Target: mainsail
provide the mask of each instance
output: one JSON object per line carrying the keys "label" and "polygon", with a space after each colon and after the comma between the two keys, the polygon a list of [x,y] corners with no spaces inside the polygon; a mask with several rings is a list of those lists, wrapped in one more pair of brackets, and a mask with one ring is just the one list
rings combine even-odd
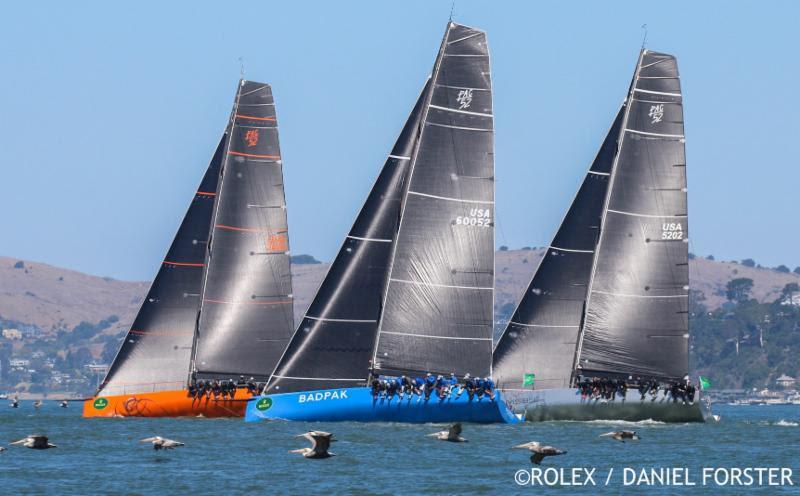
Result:
{"label": "mainsail", "polygon": [[197,323],[197,335],[192,369],[198,378],[210,377],[217,378],[244,375],[266,380],[287,344],[293,330],[292,297],[287,223],[282,168],[275,110],[271,87],[266,84],[242,80],[239,86],[228,142],[224,154],[208,250],[208,259],[203,281],[201,309]]}
{"label": "mainsail", "polygon": [[183,389],[186,385],[186,375],[191,356],[211,218],[216,195],[218,179],[228,131],[226,131],[217,147],[209,166],[142,305],[115,358],[104,381],[98,390],[107,395],[117,395]]}
{"label": "mainsail", "polygon": [[422,111],[421,134],[411,158],[409,185],[404,196],[399,230],[393,250],[373,361],[376,374],[421,374],[426,372],[488,375],[491,365],[494,253],[494,181],[492,96],[488,47],[485,32],[449,22],[432,74],[431,89]]}
{"label": "mainsail", "polygon": [[382,306],[381,300],[386,282],[389,260],[399,224],[401,203],[406,187],[406,180],[411,157],[418,138],[422,107],[428,96],[429,84],[426,84],[402,131],[384,164],[373,187],[311,304],[268,383],[267,392],[280,393],[363,385],[367,378]]}
{"label": "mainsail", "polygon": [[569,388],[574,366],[574,356],[585,306],[586,297],[609,179],[625,109],[623,104],[601,146],[555,236],[495,348],[493,355],[493,377],[501,389],[518,389],[535,382],[536,388]]}
{"label": "mainsail", "polygon": [[688,373],[688,235],[683,113],[681,91],[676,59],[670,55],[644,50],[640,55],[623,119],[618,151],[612,170],[590,284],[584,323],[578,348],[577,373],[589,374],[600,373],[679,379]]}

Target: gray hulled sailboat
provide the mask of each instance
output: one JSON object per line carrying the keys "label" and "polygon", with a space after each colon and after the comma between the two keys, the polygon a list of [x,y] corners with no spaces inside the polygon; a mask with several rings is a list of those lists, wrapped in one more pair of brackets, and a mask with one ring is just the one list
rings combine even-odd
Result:
{"label": "gray hulled sailboat", "polygon": [[[493,352],[493,375],[515,412],[524,413],[528,419],[620,419],[703,420],[698,393],[692,401],[675,401],[663,391],[650,395],[654,385],[685,383],[688,372],[688,220],[682,96],[676,59],[670,55],[642,49],[630,90],[552,243]],[[623,383],[637,388],[645,383],[649,389],[642,402],[636,388],[623,395]],[[586,383],[606,388],[598,392]]]}

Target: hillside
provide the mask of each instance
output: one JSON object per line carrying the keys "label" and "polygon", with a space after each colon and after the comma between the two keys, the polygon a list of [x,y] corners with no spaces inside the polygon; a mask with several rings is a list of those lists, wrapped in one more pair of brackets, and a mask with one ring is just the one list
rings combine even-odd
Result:
{"label": "hillside", "polygon": [[[148,282],[130,282],[95,276],[36,262],[22,260],[23,268],[14,268],[21,260],[0,256],[0,318],[36,326],[46,334],[64,328],[70,329],[82,322],[95,323],[115,314],[120,320],[106,331],[113,334],[129,326],[149,286]],[[761,302],[772,302],[787,283],[800,282],[800,274],[780,273],[770,269],[749,267],[732,262],[718,262],[695,257],[690,264],[691,288],[703,292],[707,308],[715,309],[725,302],[725,286],[730,279],[745,277],[754,280],[751,296]],[[539,263],[544,249],[498,251],[496,258],[496,305],[498,310],[514,305]],[[292,270],[295,300],[295,319],[301,317],[311,300],[317,287],[327,271],[328,263],[316,264],[293,264]]]}
{"label": "hillside", "polygon": [[[109,363],[113,358],[149,286],[147,282],[129,282],[89,275],[40,263],[0,257],[0,328],[5,333],[0,338],[0,388],[39,393],[50,391],[71,391],[90,392],[99,378],[87,364]],[[767,385],[782,373],[797,374],[796,357],[800,347],[800,309],[773,304],[787,283],[800,283],[800,275],[733,263],[694,258],[690,263],[692,293],[692,369],[717,379],[718,386],[733,387]],[[496,259],[496,320],[508,318],[544,254],[544,249],[498,251]],[[292,264],[295,301],[295,320],[300,321],[329,265],[314,262],[312,257],[301,257],[294,260],[313,262]],[[726,300],[726,284],[737,277],[754,282],[746,297],[734,305]]]}

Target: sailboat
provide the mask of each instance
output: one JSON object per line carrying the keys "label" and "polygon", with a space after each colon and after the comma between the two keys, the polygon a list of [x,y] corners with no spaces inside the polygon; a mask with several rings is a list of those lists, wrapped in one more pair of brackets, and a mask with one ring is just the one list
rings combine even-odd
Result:
{"label": "sailboat", "polygon": [[491,365],[494,252],[493,198],[494,190],[492,94],[487,40],[484,31],[449,22],[430,76],[363,206],[311,304],[269,380],[263,395],[249,401],[245,418],[250,422],[266,419],[425,422],[450,421],[496,422],[516,420],[500,398],[469,398],[467,394],[425,398],[417,394],[377,396],[367,385],[372,380],[442,374],[489,375]]}
{"label": "sailboat", "polygon": [[[240,80],[230,120],[166,256],[133,323],[95,396],[84,403],[83,417],[136,416],[152,417],[195,416],[216,417],[243,416],[247,398],[252,396],[239,379],[265,383],[293,332],[293,301],[283,177],[276,116],[271,86],[263,83]],[[217,384],[236,385],[222,393]]]}
{"label": "sailboat", "polygon": [[[657,382],[663,385],[684,382],[688,376],[688,299],[689,291],[687,194],[683,105],[676,57],[644,49],[640,52],[630,89],[555,236],[493,351],[493,375],[513,410],[531,420],[582,420],[605,419],[683,421],[704,419],[699,392],[692,402],[674,401],[663,391],[641,397],[638,385]],[[634,387],[625,394],[588,395],[577,386],[593,379],[618,386],[624,383]]]}

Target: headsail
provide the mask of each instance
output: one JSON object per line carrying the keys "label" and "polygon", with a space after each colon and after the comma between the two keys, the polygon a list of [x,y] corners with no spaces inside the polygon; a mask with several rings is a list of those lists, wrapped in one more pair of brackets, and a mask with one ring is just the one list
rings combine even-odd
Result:
{"label": "headsail", "polygon": [[688,235],[683,113],[681,91],[676,59],[670,55],[643,50],[638,62],[623,122],[618,152],[612,172],[590,286],[583,330],[578,349],[578,371],[678,379],[688,373]]}
{"label": "headsail", "polygon": [[186,374],[191,356],[210,224],[227,134],[227,130],[219,143],[208,168],[146,297],[99,391],[106,395],[118,395],[183,389],[186,385]]}
{"label": "headsail", "polygon": [[494,350],[493,357],[493,376],[499,387],[505,389],[520,389],[525,385],[525,376],[529,377],[528,383],[535,381],[536,389],[569,387],[574,365],[574,356],[584,311],[587,291],[609,179],[625,109],[624,104],[617,115],[554,238]]}
{"label": "headsail", "polygon": [[276,117],[271,87],[267,84],[241,80],[233,113],[229,142],[226,148],[215,210],[197,329],[197,338],[193,368],[199,378],[235,376],[243,374],[265,380],[288,343],[293,328],[291,275],[283,178]]}
{"label": "headsail", "polygon": [[494,253],[494,190],[492,97],[487,39],[483,31],[449,22],[432,74],[431,91],[423,109],[421,136],[412,157],[408,189],[404,198],[399,230],[393,253],[374,358],[375,371],[382,374],[451,373],[488,374],[491,366]]}
{"label": "headsail", "polygon": [[401,203],[405,189],[410,160],[418,138],[422,107],[427,98],[429,87],[427,82],[420,96],[364,204],[310,306],[268,383],[267,392],[278,393],[363,385],[367,378],[382,306],[381,301],[386,281],[390,255],[399,224]]}

